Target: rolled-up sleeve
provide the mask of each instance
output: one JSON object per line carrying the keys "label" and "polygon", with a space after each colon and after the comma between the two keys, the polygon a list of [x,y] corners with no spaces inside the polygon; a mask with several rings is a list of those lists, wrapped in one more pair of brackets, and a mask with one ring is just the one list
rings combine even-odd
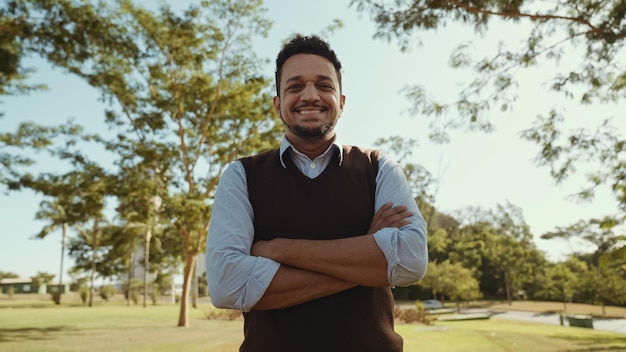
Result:
{"label": "rolled-up sleeve", "polygon": [[229,165],[221,177],[216,191],[207,239],[206,252],[207,276],[210,295],[213,305],[219,308],[237,309],[245,312],[250,311],[255,304],[260,300],[281,264],[269,259],[250,255],[250,249],[254,238],[253,217],[253,210],[248,198],[245,170],[240,162],[236,162]]}
{"label": "rolled-up sleeve", "polygon": [[390,286],[409,286],[422,279],[425,274],[428,263],[428,255],[426,231],[426,223],[416,203],[402,168],[394,161],[390,159],[383,154],[379,162],[379,170],[376,180],[376,193],[375,210],[377,211],[386,203],[391,202],[394,206],[401,205],[406,205],[413,214],[410,219],[411,223],[399,229],[395,228],[384,228],[378,231],[374,235],[375,240],[387,259],[388,265],[387,273]]}

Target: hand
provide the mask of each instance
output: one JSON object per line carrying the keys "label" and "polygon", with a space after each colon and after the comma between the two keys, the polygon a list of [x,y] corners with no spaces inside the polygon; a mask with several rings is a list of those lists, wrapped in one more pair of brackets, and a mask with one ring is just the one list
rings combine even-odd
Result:
{"label": "hand", "polygon": [[393,207],[391,203],[385,203],[374,215],[367,234],[372,234],[381,229],[387,227],[391,227],[400,228],[411,223],[412,222],[406,218],[412,217],[413,213],[409,211],[407,206],[401,205]]}

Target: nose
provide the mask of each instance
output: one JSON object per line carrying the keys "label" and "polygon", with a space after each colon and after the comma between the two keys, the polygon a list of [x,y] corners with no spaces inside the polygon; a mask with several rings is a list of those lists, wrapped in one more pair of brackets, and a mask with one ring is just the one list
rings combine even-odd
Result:
{"label": "nose", "polygon": [[300,100],[305,101],[316,101],[320,99],[319,96],[318,92],[314,84],[306,84],[300,95]]}

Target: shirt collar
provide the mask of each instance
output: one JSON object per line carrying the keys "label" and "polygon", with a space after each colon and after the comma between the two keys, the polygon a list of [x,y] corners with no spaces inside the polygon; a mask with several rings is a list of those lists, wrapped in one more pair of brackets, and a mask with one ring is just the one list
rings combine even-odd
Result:
{"label": "shirt collar", "polygon": [[[286,165],[283,159],[285,153],[290,149],[297,151],[297,150],[287,139],[284,135],[279,149],[280,161],[283,168],[286,168]],[[329,151],[334,149],[339,151],[339,156],[338,160],[339,162],[339,166],[341,166],[343,161],[343,150],[342,146],[338,141],[336,134],[332,143],[326,151],[321,155],[328,153]]]}

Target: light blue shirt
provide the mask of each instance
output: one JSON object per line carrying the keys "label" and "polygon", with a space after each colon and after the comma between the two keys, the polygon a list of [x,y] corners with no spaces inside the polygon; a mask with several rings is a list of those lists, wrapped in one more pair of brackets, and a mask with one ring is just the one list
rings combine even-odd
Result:
{"label": "light blue shirt", "polygon": [[[281,264],[268,258],[251,256],[250,251],[254,239],[253,210],[248,198],[246,173],[242,163],[237,161],[228,166],[221,177],[216,191],[208,234],[206,252],[208,284],[212,302],[216,307],[236,309],[246,312],[251,310],[262,297]],[[406,205],[413,214],[410,219],[412,223],[401,228],[384,228],[374,233],[375,240],[387,259],[388,265],[387,273],[390,286],[408,286],[413,284],[424,276],[428,262],[426,235],[426,224],[417,206],[403,170],[396,162],[381,153],[378,173],[376,177],[375,212],[390,201],[393,205]],[[286,167],[282,159],[286,152],[302,173],[312,179],[320,175],[332,159],[333,151],[338,148],[340,152],[339,160],[340,166],[343,158],[341,145],[336,141],[321,155],[314,160],[299,152],[284,137],[280,147],[281,165]]]}

